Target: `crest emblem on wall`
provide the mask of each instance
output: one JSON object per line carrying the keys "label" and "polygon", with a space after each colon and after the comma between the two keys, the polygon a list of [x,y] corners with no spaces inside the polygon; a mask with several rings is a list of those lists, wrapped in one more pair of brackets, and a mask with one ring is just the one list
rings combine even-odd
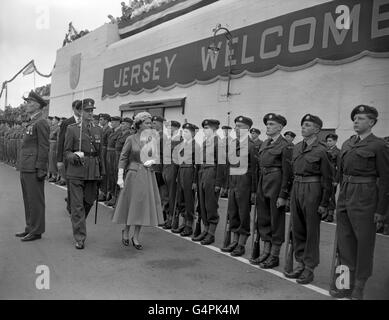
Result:
{"label": "crest emblem on wall", "polygon": [[71,89],[75,90],[79,82],[81,65],[81,53],[78,54],[74,55],[71,57],[70,64],[69,81]]}

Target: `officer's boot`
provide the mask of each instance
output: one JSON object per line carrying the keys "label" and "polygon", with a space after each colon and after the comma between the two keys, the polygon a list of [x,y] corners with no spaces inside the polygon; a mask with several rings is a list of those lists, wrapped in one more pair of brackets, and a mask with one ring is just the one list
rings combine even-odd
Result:
{"label": "officer's boot", "polygon": [[364,290],[366,282],[366,279],[356,279],[355,282],[353,290],[351,294],[351,299],[354,300],[363,300]]}
{"label": "officer's boot", "polygon": [[271,252],[269,257],[259,265],[261,268],[266,269],[270,269],[279,266],[279,259],[280,249],[281,247],[282,246],[273,244],[271,248]]}
{"label": "officer's boot", "polygon": [[99,202],[103,202],[106,201],[106,197],[105,193],[104,193],[101,191],[100,191],[98,199]]}
{"label": "officer's boot", "polygon": [[233,252],[236,247],[237,247],[239,240],[239,233],[235,233],[237,232],[233,233],[233,240],[228,246],[221,248],[221,251],[224,252],[229,252],[229,253]]}
{"label": "officer's boot", "polygon": [[333,279],[330,284],[330,288],[329,293],[332,297],[337,299],[350,298],[351,295],[353,290],[355,277],[355,273],[351,271],[350,271],[349,275],[350,275],[349,287],[347,288],[337,288],[336,281],[336,275],[333,276]]}
{"label": "officer's boot", "polygon": [[288,278],[296,279],[300,277],[303,272],[305,268],[304,264],[301,262],[297,262],[297,267],[293,270],[290,272],[288,272],[284,271],[284,275]]}
{"label": "officer's boot", "polygon": [[209,227],[209,225],[204,225],[204,230],[197,236],[192,238],[192,241],[196,241],[195,242],[199,241],[203,241],[208,233]]}
{"label": "officer's boot", "polygon": [[265,241],[264,244],[264,248],[262,253],[258,258],[254,259],[250,259],[250,263],[256,265],[258,265],[264,261],[269,257],[271,250],[271,242],[269,241]]}
{"label": "officer's boot", "polygon": [[167,217],[167,219],[165,225],[164,224],[163,229],[167,230],[172,228],[172,218],[170,214],[168,212]]}
{"label": "officer's boot", "polygon": [[208,232],[207,234],[203,240],[201,242],[202,245],[209,245],[215,242],[215,233],[217,225],[218,224],[211,224],[210,223]]}
{"label": "officer's boot", "polygon": [[193,219],[194,218],[190,219],[187,217],[185,217],[185,226],[183,230],[180,234],[183,237],[187,237],[192,235],[193,231]]}
{"label": "officer's boot", "polygon": [[324,221],[327,222],[333,222],[334,220],[334,212],[333,210],[329,210],[328,213],[328,214]]}
{"label": "officer's boot", "polygon": [[239,235],[239,239],[238,244],[235,248],[231,253],[231,256],[241,256],[245,254],[245,247],[248,236],[246,235],[241,235],[243,234]]}
{"label": "officer's boot", "polygon": [[115,206],[117,199],[115,195],[113,195],[111,199],[111,201],[110,199],[107,203],[107,207],[108,206],[112,207]]}
{"label": "officer's boot", "polygon": [[[174,233],[180,233],[184,230],[186,223],[186,219],[184,216],[183,221],[179,226],[179,214],[177,214],[177,219],[176,223],[173,223],[172,230],[170,230]],[[173,227],[174,225],[174,229]]]}

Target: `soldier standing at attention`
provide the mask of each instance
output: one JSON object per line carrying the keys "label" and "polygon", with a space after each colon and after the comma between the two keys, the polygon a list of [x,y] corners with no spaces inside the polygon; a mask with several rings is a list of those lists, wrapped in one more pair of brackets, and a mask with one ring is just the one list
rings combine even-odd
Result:
{"label": "soldier standing at attention", "polygon": [[219,221],[218,206],[218,201],[220,192],[225,183],[225,172],[226,168],[225,149],[222,145],[221,140],[216,133],[219,128],[220,122],[217,120],[207,119],[202,122],[205,138],[202,145],[201,162],[198,179],[199,187],[199,199],[201,211],[201,218],[204,228],[202,233],[191,240],[196,241],[201,241],[201,245],[208,245],[214,243],[215,239],[215,233],[217,225]]}
{"label": "soldier standing at attention", "polygon": [[51,182],[56,182],[57,180],[58,171],[57,164],[57,147],[58,135],[60,130],[59,123],[60,119],[59,118],[55,116],[52,121],[52,125],[50,128],[50,136],[49,140],[50,144],[49,159],[49,175],[50,177],[48,181]]}
{"label": "soldier standing at attention", "polygon": [[333,222],[334,218],[334,213],[336,206],[336,201],[335,197],[337,189],[338,175],[338,164],[340,151],[336,145],[338,138],[337,134],[331,133],[326,136],[326,141],[328,148],[327,152],[332,165],[333,171],[332,189],[328,209],[328,213],[327,217],[325,217],[324,221],[329,222]]}
{"label": "soldier standing at attention", "polygon": [[251,199],[255,197],[256,187],[255,169],[256,165],[256,149],[249,135],[249,130],[253,123],[252,119],[244,116],[239,116],[234,120],[235,124],[236,138],[230,141],[229,150],[226,173],[228,181],[228,205],[227,212],[230,223],[230,228],[233,234],[233,241],[226,247],[220,249],[224,252],[230,252],[231,256],[242,256],[245,252],[245,247],[247,239],[250,235],[250,221]]}
{"label": "soldier standing at attention", "polygon": [[[76,249],[84,249],[84,243],[86,239],[86,219],[91,209],[96,198],[98,180],[105,174],[104,169],[101,164],[102,154],[102,128],[94,126],[92,120],[94,105],[93,99],[86,99],[82,101],[82,122],[68,126],[65,137],[64,151],[64,155],[68,163],[66,172],[70,196],[71,218]],[[81,136],[81,145],[80,142],[80,134]],[[82,129],[82,136],[80,131]]]}
{"label": "soldier standing at attention", "polygon": [[260,148],[263,142],[263,141],[259,139],[259,134],[260,136],[261,132],[259,129],[255,128],[251,128],[250,131],[251,140],[252,140],[257,151],[259,151]]}
{"label": "soldier standing at attention", "polygon": [[376,227],[380,227],[384,223],[389,204],[389,147],[383,139],[376,137],[371,131],[377,121],[378,115],[376,108],[365,105],[359,105],[352,110],[351,116],[356,134],[344,142],[341,149],[339,165],[340,191],[337,206],[337,233],[338,237],[337,246],[340,265],[347,266],[350,272],[350,289],[331,288],[330,292],[331,296],[339,298],[351,296],[352,299],[363,299],[365,283],[372,274],[376,231]]}
{"label": "soldier standing at attention", "polygon": [[261,268],[267,269],[279,266],[279,256],[281,247],[285,239],[285,208],[291,187],[292,175],[291,161],[292,157],[293,147],[281,134],[282,129],[286,126],[287,120],[281,115],[270,113],[264,116],[263,121],[267,129],[266,133],[269,138],[263,143],[259,151],[258,159],[259,167],[259,179],[257,195],[258,228],[260,237],[264,242],[264,249],[262,254],[256,259],[249,261],[253,264],[259,264]]}
{"label": "soldier standing at attention", "polygon": [[295,133],[291,131],[288,131],[284,133],[284,137],[289,143],[293,144],[294,138],[295,140],[296,135]]}
{"label": "soldier standing at attention", "polygon": [[33,241],[41,238],[41,236],[45,231],[45,205],[44,182],[47,173],[49,149],[49,139],[50,129],[46,119],[43,117],[42,110],[48,103],[32,90],[28,97],[23,99],[26,101],[26,111],[30,117],[30,121],[25,132],[21,148],[20,176],[25,210],[26,227],[24,232],[16,234],[17,237],[21,237],[23,241]]}
{"label": "soldier standing at attention", "polygon": [[331,164],[328,158],[327,151],[327,147],[324,142],[319,141],[318,136],[323,124],[321,118],[307,113],[301,120],[302,132],[303,140],[294,146],[292,162],[293,168],[294,178],[291,196],[291,213],[292,223],[293,245],[297,266],[292,272],[286,272],[285,276],[289,278],[296,278],[298,284],[307,284],[313,281],[314,277],[314,270],[319,263],[320,226],[321,218],[326,212],[331,192],[332,174]]}
{"label": "soldier standing at attention", "polygon": [[[106,162],[107,152],[108,137],[112,131],[112,130],[109,125],[111,118],[109,114],[100,114],[100,127],[101,127],[103,131],[102,136],[102,165],[104,168],[104,172],[106,172],[107,166]],[[101,184],[100,188],[99,201],[109,201],[108,194],[107,196],[108,190],[108,179],[106,175],[105,174],[102,178]]]}

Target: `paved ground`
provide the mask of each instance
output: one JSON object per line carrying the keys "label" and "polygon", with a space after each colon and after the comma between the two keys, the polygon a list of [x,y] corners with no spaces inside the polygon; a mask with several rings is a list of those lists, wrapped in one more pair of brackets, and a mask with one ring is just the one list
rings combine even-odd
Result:
{"label": "paved ground", "polygon": [[[64,208],[65,190],[51,184],[46,184],[46,232],[41,240],[24,244],[13,235],[24,229],[24,212],[18,172],[4,164],[0,164],[0,299],[331,299],[327,295],[330,260],[335,225],[323,223],[321,230],[321,263],[316,272],[316,277],[311,286],[301,286],[280,276],[281,267],[269,272],[261,270],[246,263],[249,251],[244,258],[236,259],[222,253],[216,248],[221,246],[225,216],[226,200],[220,200],[221,221],[217,232],[217,243],[212,247],[204,247],[157,228],[144,228],[141,240],[144,247],[144,251],[137,251],[132,247],[121,246],[120,237],[121,226],[111,223],[112,210],[100,205],[98,222],[95,226],[91,215],[88,220],[88,237],[85,250],[79,251],[74,248],[72,238],[70,221]],[[389,299],[389,237],[377,236],[374,276],[369,281],[366,292],[366,299]],[[35,270],[38,265],[47,265],[50,269],[50,290],[37,290],[35,286],[36,275]]]}

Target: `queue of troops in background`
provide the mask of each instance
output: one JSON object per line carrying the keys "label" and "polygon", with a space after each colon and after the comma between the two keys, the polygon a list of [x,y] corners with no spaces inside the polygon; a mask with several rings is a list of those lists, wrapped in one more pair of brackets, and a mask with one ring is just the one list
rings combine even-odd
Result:
{"label": "queue of troops in background", "polygon": [[[250,263],[265,269],[278,267],[281,247],[285,240],[285,213],[289,206],[291,214],[290,225],[286,233],[288,249],[286,255],[292,253],[297,263],[297,268],[284,268],[285,277],[296,279],[297,283],[308,284],[314,280],[314,269],[319,265],[320,220],[333,221],[336,212],[337,228],[334,260],[339,264],[346,265],[350,271],[350,288],[339,288],[335,286],[335,278],[331,279],[330,294],[335,297],[349,297],[362,300],[365,283],[372,273],[376,226],[388,233],[389,179],[389,142],[370,133],[378,118],[378,112],[374,107],[359,105],[352,110],[351,116],[356,134],[346,141],[340,150],[336,148],[337,134],[328,134],[325,143],[317,139],[324,122],[318,117],[309,113],[301,119],[303,141],[293,145],[295,133],[289,131],[281,134],[288,121],[282,115],[271,113],[265,115],[263,119],[268,139],[264,141],[259,140],[260,130],[252,128],[253,120],[241,115],[234,120],[236,137],[232,139],[229,133],[231,127],[223,126],[223,138],[216,133],[220,126],[219,120],[207,119],[201,123],[205,138],[201,145],[194,140],[198,127],[190,123],[181,124],[177,121],[168,121],[158,116],[152,117],[153,127],[159,133],[161,163],[154,166],[161,199],[165,222],[160,226],[205,245],[215,243],[215,232],[219,221],[218,200],[221,194],[228,192],[227,219],[222,250],[234,256],[244,256],[248,237],[252,234],[252,249]],[[101,157],[101,168],[95,179],[101,175],[98,199],[113,207],[120,191],[116,183],[118,178],[118,160],[126,139],[135,132],[130,118],[111,117],[107,114],[93,116],[93,127],[100,127],[97,136],[90,135],[92,150],[98,144],[102,150],[90,152],[89,157]],[[78,123],[83,108],[94,109],[94,101],[86,98],[87,102],[77,101],[73,103],[74,116],[59,123],[54,119],[50,137],[51,141],[49,172],[51,181],[64,181],[64,149],[77,149],[76,145],[64,146],[64,141],[72,141],[67,127]],[[21,130],[2,123],[0,129],[0,154],[2,159],[12,164],[17,160],[17,152],[10,144],[11,133]],[[238,157],[249,165],[241,172],[240,163],[231,160]],[[250,225],[251,204],[256,209],[252,229]],[[172,161],[179,145],[181,162]],[[340,186],[338,204],[334,203],[337,185]],[[203,150],[203,159],[195,159],[199,148]],[[239,152],[244,144],[248,146],[247,152]],[[93,196],[88,205],[87,215],[94,201]],[[187,146],[191,146],[191,153],[183,152]],[[162,152],[166,144],[171,152]],[[76,161],[77,157],[72,154],[68,159]],[[260,250],[259,240],[263,240],[263,249]],[[68,194],[68,199],[77,197]],[[73,221],[73,228],[79,221]],[[227,146],[220,150],[219,145]],[[222,150],[225,155],[218,154]],[[87,230],[79,230],[81,234]]]}

